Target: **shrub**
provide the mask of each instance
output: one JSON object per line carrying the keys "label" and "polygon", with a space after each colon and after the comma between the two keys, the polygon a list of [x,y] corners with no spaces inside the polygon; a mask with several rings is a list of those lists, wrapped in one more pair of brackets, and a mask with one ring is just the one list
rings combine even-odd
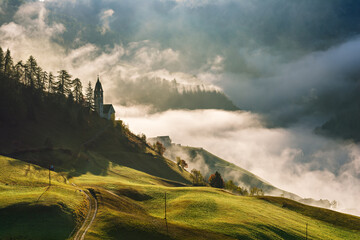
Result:
{"label": "shrub", "polygon": [[236,186],[232,180],[230,180],[226,182],[225,185],[225,189],[229,190],[233,192],[235,192],[237,190],[238,186]]}
{"label": "shrub", "polygon": [[209,181],[210,186],[217,188],[224,188],[224,184],[225,185],[223,180],[219,172],[216,171],[215,173],[210,176],[208,181]]}
{"label": "shrub", "polygon": [[163,156],[164,153],[166,149],[161,142],[157,141],[153,146],[153,148],[159,155]]}
{"label": "shrub", "polygon": [[206,185],[204,179],[204,178],[199,170],[193,169],[191,171],[191,178],[194,186],[204,186]]}
{"label": "shrub", "polygon": [[253,187],[250,189],[250,195],[253,196],[263,196],[264,194],[263,190],[261,188]]}
{"label": "shrub", "polygon": [[181,159],[180,157],[176,157],[177,165],[184,169],[184,168],[188,168],[188,165],[185,160]]}

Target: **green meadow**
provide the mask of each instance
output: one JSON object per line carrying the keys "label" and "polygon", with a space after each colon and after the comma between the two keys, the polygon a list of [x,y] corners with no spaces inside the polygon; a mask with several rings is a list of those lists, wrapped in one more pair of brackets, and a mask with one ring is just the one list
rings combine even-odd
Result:
{"label": "green meadow", "polygon": [[[233,195],[223,190],[206,187],[179,187],[169,186],[169,183],[164,184],[161,179],[125,167],[117,167],[112,169],[110,174],[100,178],[93,175],[86,175],[73,179],[79,185],[97,186],[96,191],[100,201],[100,211],[94,226],[89,234],[89,239],[95,239],[99,238],[106,239],[306,239],[306,224],[308,224],[308,239],[357,239],[360,235],[360,218],[320,208],[307,206],[284,198],[264,197],[246,197]],[[165,210],[165,192],[167,197],[167,230],[164,218]]]}
{"label": "green meadow", "polygon": [[[249,197],[237,196],[223,190],[206,187],[193,187],[174,181],[151,175],[126,167],[110,163],[101,174],[86,173],[78,176],[70,176],[64,172],[51,172],[52,185],[48,187],[48,170],[22,161],[1,156],[0,189],[0,239],[71,239],[76,228],[83,220],[87,212],[87,198],[78,189],[94,189],[98,203],[98,212],[94,221],[84,239],[306,239],[306,224],[308,224],[308,239],[360,239],[360,218],[324,209],[307,206],[284,198],[266,197]],[[167,200],[165,220],[165,192]]]}
{"label": "green meadow", "polygon": [[1,167],[0,174],[0,239],[66,239],[73,230],[77,224],[81,222],[87,210],[87,202],[85,196],[74,187],[68,183],[64,176],[55,172],[51,172],[51,185],[49,188],[49,171],[38,166],[12,159],[0,156],[0,163]]}

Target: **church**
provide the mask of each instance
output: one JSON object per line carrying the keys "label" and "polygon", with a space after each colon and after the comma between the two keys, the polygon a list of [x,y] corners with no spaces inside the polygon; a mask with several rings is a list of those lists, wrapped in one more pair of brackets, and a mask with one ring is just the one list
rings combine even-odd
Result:
{"label": "church", "polygon": [[104,118],[108,120],[115,120],[115,112],[114,108],[112,104],[103,104],[103,91],[102,86],[99,79],[99,75],[94,90],[94,100],[96,113],[97,111],[100,116],[100,117]]}

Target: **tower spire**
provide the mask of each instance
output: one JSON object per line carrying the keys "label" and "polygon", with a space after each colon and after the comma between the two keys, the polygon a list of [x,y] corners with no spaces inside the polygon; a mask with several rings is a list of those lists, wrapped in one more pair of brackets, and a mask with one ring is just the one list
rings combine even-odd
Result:
{"label": "tower spire", "polygon": [[95,110],[99,113],[100,117],[103,117],[103,91],[102,86],[99,79],[99,74],[97,80],[97,81],[95,85],[94,94],[94,100]]}

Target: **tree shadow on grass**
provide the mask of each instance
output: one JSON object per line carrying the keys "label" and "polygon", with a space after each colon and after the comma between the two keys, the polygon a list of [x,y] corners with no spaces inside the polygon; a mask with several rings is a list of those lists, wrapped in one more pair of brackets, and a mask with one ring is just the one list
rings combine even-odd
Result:
{"label": "tree shadow on grass", "polygon": [[46,205],[37,204],[19,203],[0,209],[0,239],[66,239],[74,227],[75,226],[75,222],[70,212],[66,212],[61,206],[57,205],[45,206]]}
{"label": "tree shadow on grass", "polygon": [[274,226],[259,224],[253,224],[254,228],[263,230],[261,232],[257,232],[256,235],[258,238],[259,239],[263,239],[265,240],[269,238],[269,235],[265,233],[267,232],[271,232],[274,233],[281,238],[284,239],[294,240],[299,239],[303,239],[304,237],[293,232],[289,231],[284,231],[284,230]]}
{"label": "tree shadow on grass", "polygon": [[[124,166],[156,176],[165,179],[186,184],[190,183],[182,174],[174,170],[171,166],[172,162],[160,156],[145,152],[147,145],[134,135],[128,133],[129,137],[116,128],[106,126],[106,128],[101,128],[100,134],[94,135],[97,136],[85,144],[71,146],[71,149],[59,146],[51,147],[42,147],[19,150],[6,155],[47,169],[51,165],[55,166],[55,171],[64,173],[67,178],[76,177],[89,173],[100,176],[105,176],[109,175],[110,166]],[[173,183],[164,183],[173,185]]]}
{"label": "tree shadow on grass", "polygon": [[220,222],[217,227],[221,226],[222,228],[227,229],[227,228],[236,230],[237,229],[242,230],[241,232],[236,232],[232,234],[228,234],[231,236],[237,238],[235,239],[248,240],[254,240],[252,239],[261,240],[266,240],[271,239],[271,236],[275,236],[273,238],[277,237],[277,238],[293,240],[300,239],[304,239],[304,236],[298,234],[290,230],[291,231],[285,231],[285,230],[272,225],[256,224],[251,223],[243,224],[221,223]]}

